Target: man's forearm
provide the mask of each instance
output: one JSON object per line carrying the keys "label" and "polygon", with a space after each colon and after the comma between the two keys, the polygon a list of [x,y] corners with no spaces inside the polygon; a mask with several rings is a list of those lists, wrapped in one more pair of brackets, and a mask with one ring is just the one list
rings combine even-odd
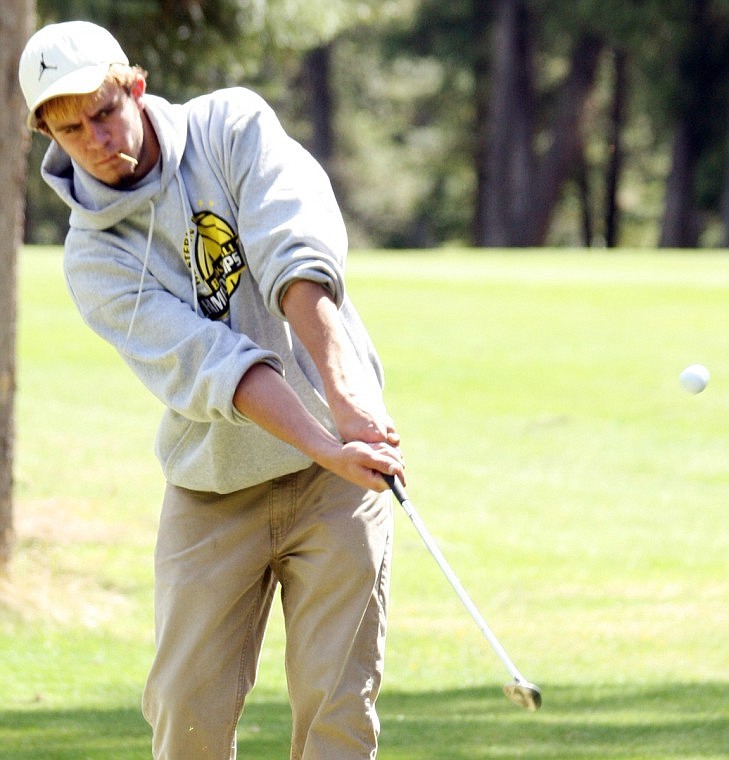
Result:
{"label": "man's forearm", "polygon": [[322,378],[327,396],[330,402],[347,397],[349,390],[349,377],[354,374],[361,374],[356,355],[341,322],[336,304],[332,300],[327,291],[319,284],[301,279],[293,283],[288,289],[283,299],[282,308],[294,331],[311,356]]}
{"label": "man's forearm", "polygon": [[380,491],[385,490],[386,484],[379,473],[397,475],[404,480],[402,459],[399,450],[385,443],[370,445],[359,440],[344,444],[326,429],[305,407],[293,390],[279,373],[267,364],[258,364],[250,368],[241,379],[234,393],[233,402],[239,412],[279,439],[295,447],[321,466],[362,487]]}
{"label": "man's forearm", "polygon": [[357,440],[372,443],[385,441],[397,446],[399,439],[385,410],[379,385],[373,373],[364,368],[346,331],[338,308],[324,288],[315,283],[302,280],[291,284],[283,300],[282,307],[294,331],[312,358],[321,376],[327,402],[341,438],[346,441]]}
{"label": "man's forearm", "polygon": [[266,364],[258,364],[249,369],[239,383],[233,397],[233,404],[239,412],[274,436],[295,447],[315,461],[322,463],[331,458],[341,446],[340,442],[319,423],[316,419],[305,407],[296,394],[276,370]]}

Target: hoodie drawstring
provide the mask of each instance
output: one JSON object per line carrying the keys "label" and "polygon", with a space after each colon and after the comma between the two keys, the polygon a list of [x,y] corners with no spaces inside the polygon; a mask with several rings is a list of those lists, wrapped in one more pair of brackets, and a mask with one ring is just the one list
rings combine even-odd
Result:
{"label": "hoodie drawstring", "polygon": [[[150,211],[150,218],[142,271],[140,279],[135,303],[122,350],[126,351],[140,305],[143,289],[144,280],[148,269],[149,260],[151,253],[153,235],[155,223],[155,204],[151,199],[149,203]],[[198,311],[198,296],[196,284],[196,269],[192,250],[190,250],[190,258],[189,265],[193,298],[193,307],[196,314]],[[183,215],[186,221],[191,218],[191,210],[184,193],[182,180],[178,173],[175,173]]]}

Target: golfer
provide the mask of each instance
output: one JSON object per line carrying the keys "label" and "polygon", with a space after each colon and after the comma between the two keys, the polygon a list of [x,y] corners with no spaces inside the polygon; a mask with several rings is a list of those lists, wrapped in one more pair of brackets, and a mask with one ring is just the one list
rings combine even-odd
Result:
{"label": "golfer", "polygon": [[146,72],[130,63],[116,40],[105,29],[84,21],[45,26],[28,41],[19,64],[20,81],[29,110],[28,125],[51,138],[41,175],[71,209],[63,263],[68,288],[85,322],[115,348],[145,386],[166,405],[155,446],[166,480],[155,555],[156,653],[144,692],[143,712],[153,729],[153,757],[168,760],[227,760],[236,756],[236,728],[246,697],[254,685],[265,628],[276,589],[279,585],[287,635],[285,659],[293,721],[291,759],[357,760],[376,756],[379,726],[374,704],[381,684],[391,545],[392,507],[381,473],[404,475],[398,436],[382,404],[382,368],[367,334],[345,292],[344,272],[348,239],[325,172],[302,147],[287,136],[270,108],[255,94],[243,88],[224,89],[175,106],[146,92]]}

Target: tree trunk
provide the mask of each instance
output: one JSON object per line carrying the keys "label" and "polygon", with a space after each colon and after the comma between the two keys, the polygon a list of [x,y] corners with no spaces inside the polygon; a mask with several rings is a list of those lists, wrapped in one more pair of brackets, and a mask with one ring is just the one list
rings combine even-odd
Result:
{"label": "tree trunk", "polygon": [[664,213],[659,242],[660,248],[692,248],[697,246],[701,230],[695,190],[696,170],[704,146],[706,129],[702,118],[706,110],[706,95],[716,84],[715,80],[716,74],[706,51],[714,43],[712,21],[706,0],[695,0],[690,5],[690,14],[686,43],[678,62],[678,80],[681,94],[672,151],[672,163],[666,187]]}
{"label": "tree trunk", "polygon": [[530,246],[540,246],[544,244],[553,212],[566,181],[573,173],[576,163],[581,158],[583,146],[581,123],[585,103],[594,83],[598,60],[603,44],[599,37],[585,36],[576,43],[571,60],[570,72],[561,89],[551,130],[552,140],[550,147],[540,162],[534,182],[530,183],[531,189],[520,222],[521,237],[516,244]]}
{"label": "tree trunk", "polygon": [[[532,135],[533,113],[533,93],[530,46],[528,35],[528,13],[523,0],[500,0],[496,13],[493,43],[493,56],[488,121],[479,151],[481,189],[478,193],[480,207],[477,213],[483,221],[477,244],[487,246],[508,246],[518,244],[520,220],[523,213],[521,205],[532,179],[533,171]],[[478,84],[480,90],[484,88],[485,76]]]}
{"label": "tree trunk", "polygon": [[[575,173],[582,151],[581,123],[583,108],[594,82],[602,41],[594,36],[585,36],[577,41],[572,54],[570,72],[561,87],[550,131],[552,143],[540,161],[535,153],[533,143],[535,131],[535,99],[532,70],[532,43],[529,32],[530,20],[527,4],[522,0],[499,0],[495,18],[488,128],[480,130],[481,138],[477,151],[479,190],[476,228],[479,236],[475,243],[485,246],[539,246],[544,244],[553,211],[566,181]],[[479,94],[484,85],[479,83]]]}
{"label": "tree trunk", "polygon": [[677,126],[672,153],[672,167],[667,181],[663,220],[659,242],[660,248],[693,248],[698,244],[699,226],[694,201],[694,188],[695,170],[699,149],[693,134],[694,130],[690,122],[691,117],[685,116]]}
{"label": "tree trunk", "polygon": [[474,160],[476,175],[476,186],[471,238],[474,246],[484,245],[487,228],[486,210],[488,199],[486,163],[488,156],[488,137],[489,87],[491,79],[490,64],[490,38],[488,32],[489,13],[487,0],[473,0],[471,10],[471,25],[474,54],[473,70],[474,92]]}
{"label": "tree trunk", "polygon": [[580,233],[581,245],[586,248],[592,246],[594,235],[594,228],[592,206],[592,198],[587,161],[583,150],[581,157],[577,163],[575,180],[578,192],[580,212]]}
{"label": "tree trunk", "polygon": [[[720,210],[724,234],[723,235],[723,247],[729,247],[729,156],[725,160],[723,178],[723,186]],[[729,134],[727,134],[727,142],[729,145]]]}
{"label": "tree trunk", "polygon": [[605,231],[605,244],[607,248],[613,248],[617,246],[619,233],[620,211],[617,197],[623,159],[622,136],[627,86],[626,79],[626,56],[624,52],[619,50],[613,50],[614,82],[610,124],[609,155],[606,182]]}
{"label": "tree trunk", "polygon": [[25,172],[25,157],[30,142],[24,124],[25,108],[18,82],[17,67],[21,51],[32,30],[34,11],[34,0],[5,0],[0,18],[0,73],[0,101],[5,105],[0,111],[0,153],[3,157],[0,167],[0,228],[6,233],[0,237],[0,360],[0,573],[8,573],[13,543],[13,468],[16,310],[16,260],[21,241]]}
{"label": "tree trunk", "polygon": [[312,128],[311,152],[322,164],[327,169],[331,169],[330,165],[334,152],[333,106],[331,87],[331,43],[313,49],[308,52],[304,60],[305,75],[309,97],[308,101],[309,117]]}

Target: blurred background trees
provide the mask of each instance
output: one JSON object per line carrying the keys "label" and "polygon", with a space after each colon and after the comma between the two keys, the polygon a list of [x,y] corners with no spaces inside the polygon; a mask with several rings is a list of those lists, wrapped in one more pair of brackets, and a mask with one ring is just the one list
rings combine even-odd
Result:
{"label": "blurred background trees", "polygon": [[[371,0],[267,0],[38,0],[38,24],[83,17],[109,27],[133,59],[149,70],[150,91],[178,101],[217,87],[244,85],[259,91],[275,107],[286,128],[320,159],[331,175],[355,246],[426,247],[452,243],[481,246],[602,246],[721,247],[729,237],[728,85],[729,53],[729,0],[647,0],[612,3],[596,0]],[[37,136],[33,145],[25,236],[28,242],[60,242],[66,232],[66,212],[41,184],[37,170],[46,142]]]}

